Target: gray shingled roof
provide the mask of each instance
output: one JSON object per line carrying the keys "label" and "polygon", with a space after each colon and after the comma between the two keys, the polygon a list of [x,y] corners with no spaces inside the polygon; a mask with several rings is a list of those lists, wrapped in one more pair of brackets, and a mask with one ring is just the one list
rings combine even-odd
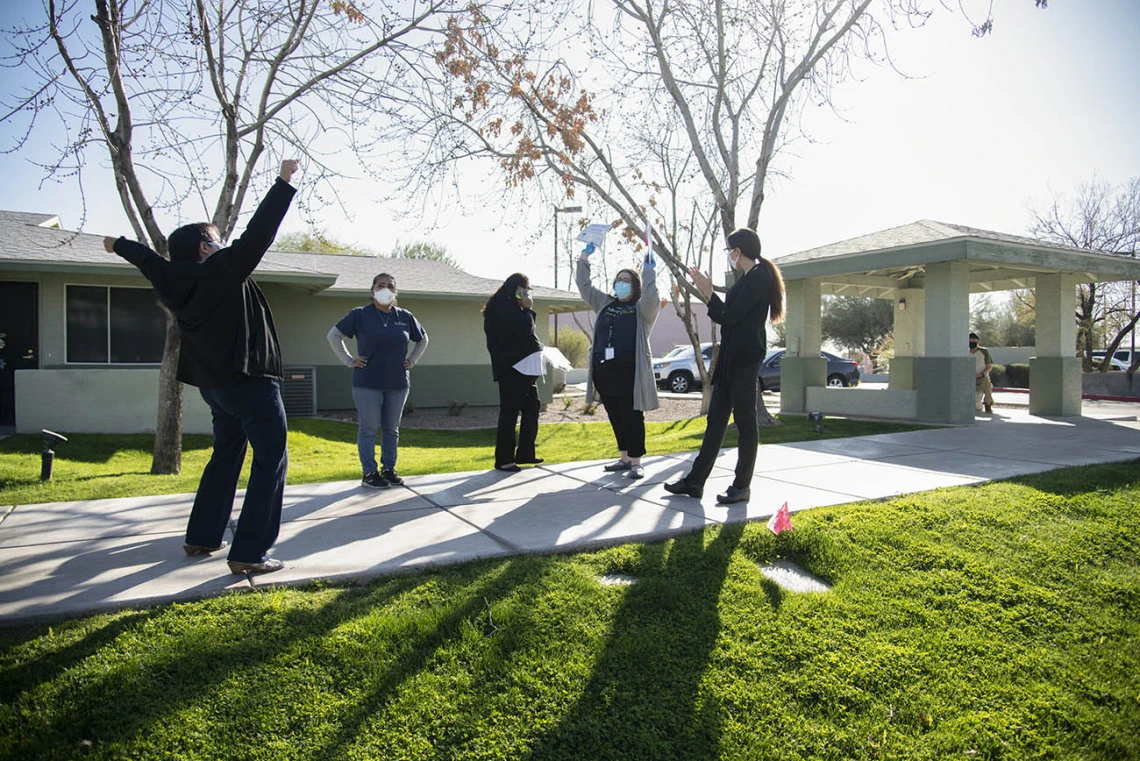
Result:
{"label": "gray shingled roof", "polygon": [[1062,246],[1030,238],[931,220],[920,220],[915,222],[784,256],[774,260],[782,267],[788,264],[895,249],[966,238],[1032,246],[1038,248],[1073,252],[1090,253],[1082,249]]}
{"label": "gray shingled roof", "polygon": [[971,289],[978,292],[1016,288],[1032,288],[1037,274],[1062,272],[1070,273],[1087,282],[1140,279],[1140,262],[1125,256],[1063,246],[1026,237],[929,220],[915,222],[774,259],[787,280],[818,278],[825,282],[824,293],[889,296],[896,287],[921,287],[925,266],[936,262],[967,261],[970,267]]}
{"label": "gray shingled roof", "polygon": [[[357,256],[269,251],[254,275],[259,281],[290,283],[329,293],[369,291],[373,277],[380,272],[392,273],[402,294],[466,300],[484,300],[499,287],[501,281],[472,275],[440,262]],[[114,254],[103,250],[103,236],[68,231],[42,224],[59,221],[54,215],[0,211],[0,269],[12,271],[80,271],[109,274],[127,274],[136,270]],[[574,311],[587,308],[576,293],[537,286],[532,293],[535,301],[557,311]]]}

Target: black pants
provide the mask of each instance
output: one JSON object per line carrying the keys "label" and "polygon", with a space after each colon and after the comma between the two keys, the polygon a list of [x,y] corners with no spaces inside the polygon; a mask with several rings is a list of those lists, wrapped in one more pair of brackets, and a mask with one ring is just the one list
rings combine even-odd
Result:
{"label": "black pants", "polygon": [[627,453],[629,457],[642,457],[645,453],[645,430],[644,415],[642,411],[634,409],[634,366],[632,356],[628,362],[619,359],[603,363],[595,362],[592,371],[594,387],[606,411],[616,438],[618,449]]}
{"label": "black pants", "polygon": [[243,377],[239,382],[227,387],[199,389],[202,397],[211,409],[213,424],[214,442],[212,455],[202,474],[185,535],[186,544],[214,547],[221,545],[233,508],[236,488],[243,466],[248,445],[253,447],[253,456],[248,485],[228,556],[229,561],[259,563],[276,541],[280,524],[287,468],[287,421],[280,394],[279,382],[275,379]]}
{"label": "black pants", "polygon": [[[512,367],[503,373],[498,381],[500,402],[495,453],[495,467],[535,459],[535,442],[537,437],[540,406],[536,385],[537,376],[523,375]],[[521,412],[521,420],[516,450],[516,435],[515,428]]]}
{"label": "black pants", "polygon": [[733,485],[739,488],[749,487],[753,475],[758,447],[758,424],[756,408],[756,395],[758,364],[752,364],[737,370],[724,381],[713,384],[709,410],[707,416],[706,431],[698,454],[689,473],[684,479],[689,485],[703,486],[711,472],[726,432],[730,411],[734,417],[738,434],[738,455]]}

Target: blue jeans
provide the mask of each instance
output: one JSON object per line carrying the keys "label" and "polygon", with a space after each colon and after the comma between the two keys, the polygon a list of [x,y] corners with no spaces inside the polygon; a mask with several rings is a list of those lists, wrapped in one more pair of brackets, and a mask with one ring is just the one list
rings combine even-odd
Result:
{"label": "blue jeans", "polygon": [[400,421],[409,392],[409,388],[384,390],[352,386],[352,394],[358,414],[358,433],[357,440],[359,457],[364,475],[376,472],[375,446],[377,430],[381,429],[381,468],[388,470],[396,467]]}
{"label": "blue jeans", "polygon": [[247,446],[253,447],[253,458],[247,490],[228,557],[234,562],[260,562],[277,540],[287,468],[287,424],[278,381],[270,378],[243,377],[237,384],[220,388],[201,388],[200,393],[212,412],[214,443],[212,455],[202,475],[184,538],[187,544],[214,547],[221,545],[232,511],[237,483],[243,467]]}

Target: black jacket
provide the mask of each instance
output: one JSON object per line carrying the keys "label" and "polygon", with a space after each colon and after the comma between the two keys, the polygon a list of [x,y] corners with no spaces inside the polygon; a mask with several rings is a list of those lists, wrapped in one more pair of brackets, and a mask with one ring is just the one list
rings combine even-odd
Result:
{"label": "black jacket", "polygon": [[542,348],[535,334],[536,312],[523,308],[507,299],[495,298],[488,303],[484,312],[484,328],[488,350],[491,358],[493,378],[497,383],[504,373],[518,362]]}
{"label": "black jacket", "polygon": [[222,387],[234,384],[243,376],[282,378],[282,364],[280,346],[271,311],[264,295],[250,276],[271,244],[295,192],[292,186],[279,178],[257,209],[240,238],[202,262],[171,262],[140,243],[119,238],[114,245],[115,253],[136,266],[152,284],[160,299],[176,316],[182,339],[177,379],[198,387]]}
{"label": "black jacket", "polygon": [[770,308],[771,290],[771,280],[768,269],[761,260],[743,276],[738,277],[723,301],[714,293],[708,304],[708,313],[711,320],[722,327],[722,340],[716,368],[714,372],[713,384],[727,382],[733,373],[745,367],[759,363],[766,354],[766,324]]}

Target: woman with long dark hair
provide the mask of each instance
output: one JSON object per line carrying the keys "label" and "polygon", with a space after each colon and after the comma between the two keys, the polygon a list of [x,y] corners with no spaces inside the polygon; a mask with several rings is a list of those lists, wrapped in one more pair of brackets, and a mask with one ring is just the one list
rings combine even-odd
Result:
{"label": "woman with long dark hair", "polygon": [[[494,379],[498,385],[500,402],[495,451],[495,470],[511,472],[520,471],[519,464],[539,464],[544,460],[536,456],[535,446],[540,408],[536,385],[538,376],[545,374],[542,347],[535,333],[536,314],[533,308],[529,278],[520,272],[509,276],[483,307],[484,328]],[[521,413],[521,420],[517,440],[515,428]]]}
{"label": "woman with long dark hair", "polygon": [[688,474],[682,480],[665,484],[666,490],[674,494],[700,498],[724,438],[730,412],[734,416],[738,433],[738,454],[734,481],[725,493],[717,496],[718,503],[727,504],[748,501],[758,446],[758,425],[756,411],[756,385],[759,366],[767,352],[765,322],[779,323],[783,318],[784,285],[778,266],[761,257],[760,241],[755,231],[743,227],[728,235],[725,249],[729,264],[736,274],[736,279],[723,301],[714,293],[710,276],[691,266],[689,275],[698,291],[707,302],[709,318],[722,327],[721,347],[712,380],[712,392],[705,433],[700,450]]}
{"label": "woman with long dark hair", "polygon": [[646,253],[641,276],[632,269],[622,269],[615,276],[612,295],[591,285],[589,254],[583,252],[577,265],[576,282],[582,297],[597,315],[587,380],[586,401],[593,402],[597,394],[606,410],[619,450],[619,460],[604,467],[607,472],[622,472],[627,478],[638,479],[644,477],[640,459],[646,453],[644,412],[659,407],[649,342],[649,337],[660,308],[656,283],[655,259]]}
{"label": "woman with long dark hair", "polygon": [[[369,303],[352,310],[328,331],[327,337],[333,352],[344,365],[353,369],[352,393],[358,416],[358,453],[363,472],[362,487],[380,489],[404,483],[396,470],[399,429],[405,404],[410,390],[409,373],[428,345],[427,333],[411,312],[396,305],[397,286],[395,276],[381,272],[373,278]],[[381,432],[381,461],[378,469],[375,453],[378,428]],[[348,351],[344,342],[345,338],[355,338],[357,352],[356,357]],[[412,352],[408,352],[409,343],[415,343]]]}

